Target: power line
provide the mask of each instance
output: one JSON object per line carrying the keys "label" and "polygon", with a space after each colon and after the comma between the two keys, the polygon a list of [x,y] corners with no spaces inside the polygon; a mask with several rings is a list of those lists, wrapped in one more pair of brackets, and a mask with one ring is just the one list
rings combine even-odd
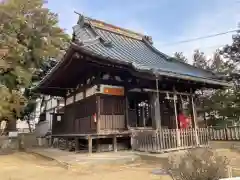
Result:
{"label": "power line", "polygon": [[238,29],[234,29],[236,30],[232,30],[219,33],[215,34],[213,34],[205,36],[194,38],[186,40],[176,42],[164,44],[159,46],[171,46],[180,44],[185,43],[186,43],[199,40],[210,38],[218,36],[223,35],[230,33],[236,32],[240,30]]}

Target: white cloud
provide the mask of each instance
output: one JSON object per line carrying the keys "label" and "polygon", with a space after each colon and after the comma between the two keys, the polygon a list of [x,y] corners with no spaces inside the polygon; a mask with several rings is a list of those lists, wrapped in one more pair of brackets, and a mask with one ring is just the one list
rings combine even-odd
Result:
{"label": "white cloud", "polygon": [[[177,42],[190,39],[204,36],[223,32],[235,29],[237,28],[237,24],[240,20],[239,4],[233,3],[222,3],[216,8],[210,12],[204,12],[197,17],[194,22],[189,22],[185,27],[184,33],[177,38],[171,41],[172,42]],[[165,43],[168,44],[169,42],[164,42],[160,40],[158,42],[162,43],[155,43],[156,47],[167,54],[171,55],[175,52],[183,52],[185,56],[187,56],[191,64],[192,61],[192,54],[195,49],[199,49],[205,53],[205,54],[209,55],[215,51],[219,47],[226,44],[231,43],[231,39],[232,35],[231,33],[228,34],[214,37],[200,40],[187,43],[178,44],[174,45],[164,46]]]}

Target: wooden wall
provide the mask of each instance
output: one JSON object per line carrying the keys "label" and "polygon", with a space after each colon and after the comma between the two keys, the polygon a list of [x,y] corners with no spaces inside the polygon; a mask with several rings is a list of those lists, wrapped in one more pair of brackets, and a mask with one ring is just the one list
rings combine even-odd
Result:
{"label": "wooden wall", "polygon": [[89,97],[88,97],[79,101],[65,106],[64,110],[64,114],[62,117],[61,121],[57,121],[57,120],[56,116],[53,121],[53,126],[52,130],[53,134],[82,134],[95,133],[96,131],[96,122],[94,122],[94,120],[93,116],[96,112],[96,96],[94,95]]}
{"label": "wooden wall", "polygon": [[126,129],[125,112],[125,100],[123,96],[115,96],[101,95],[100,100],[100,130],[121,130]]}
{"label": "wooden wall", "polygon": [[[97,100],[96,95],[91,96],[79,101],[65,106],[64,113],[62,117],[61,121],[57,121],[57,117],[54,117],[52,130],[53,134],[80,134],[97,133],[97,122],[94,122],[94,118],[93,116],[97,111],[97,103],[96,105]],[[125,106],[125,98],[122,96],[118,96],[100,95],[100,131],[109,131],[113,130],[114,131],[118,130],[118,131],[126,129]]]}

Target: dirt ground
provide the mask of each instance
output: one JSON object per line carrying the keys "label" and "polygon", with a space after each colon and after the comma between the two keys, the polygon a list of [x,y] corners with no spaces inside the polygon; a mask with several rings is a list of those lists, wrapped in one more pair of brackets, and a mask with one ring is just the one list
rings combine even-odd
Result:
{"label": "dirt ground", "polygon": [[44,159],[44,158],[22,152],[23,153],[16,153],[9,155],[0,155],[0,179],[3,180],[67,180],[75,180],[79,179],[90,180],[128,180],[132,179],[143,180],[149,179],[150,180],[160,179],[165,180],[169,180],[171,179],[167,176],[152,175],[152,170],[159,168],[158,165],[151,163],[146,163],[142,161],[138,161],[130,164],[124,165],[101,165],[88,167],[84,166],[73,167],[67,168],[63,166],[59,166],[56,162]]}
{"label": "dirt ground", "polygon": [[[27,153],[21,152],[8,155],[0,155],[0,179],[3,180],[67,180],[76,180],[80,179],[89,180],[130,180],[134,179],[139,180],[170,180],[171,178],[165,175],[161,176],[152,174],[152,170],[161,169],[161,165],[140,160],[134,162],[129,164],[119,165],[119,164],[87,166],[85,165],[79,165],[71,167],[67,167],[62,165],[54,161],[49,160],[42,157]],[[231,160],[231,164],[233,167],[240,168],[240,157],[239,153],[230,150],[222,149],[223,150],[218,150],[220,155],[227,156]],[[238,172],[237,175],[240,175]]]}

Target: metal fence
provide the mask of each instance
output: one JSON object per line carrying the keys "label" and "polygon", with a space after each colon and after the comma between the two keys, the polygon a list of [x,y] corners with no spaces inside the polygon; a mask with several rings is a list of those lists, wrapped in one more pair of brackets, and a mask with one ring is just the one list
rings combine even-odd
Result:
{"label": "metal fence", "polygon": [[202,146],[207,146],[209,141],[208,132],[209,131],[205,128],[201,128],[197,129],[187,129],[181,130],[171,129],[153,130],[149,130],[137,131],[133,132],[132,141],[132,146],[133,150],[149,152],[155,152],[155,153],[175,150],[192,148]]}

